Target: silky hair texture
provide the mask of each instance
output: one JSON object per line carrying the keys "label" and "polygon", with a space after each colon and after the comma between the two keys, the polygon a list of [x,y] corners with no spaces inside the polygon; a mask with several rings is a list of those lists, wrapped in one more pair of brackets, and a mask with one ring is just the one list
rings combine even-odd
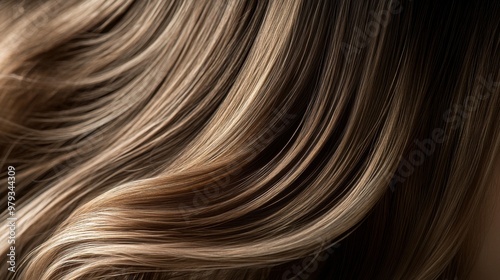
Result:
{"label": "silky hair texture", "polygon": [[16,255],[15,273],[8,271],[8,230],[2,226],[0,278],[29,280],[70,279],[430,279],[466,279],[477,251],[476,233],[491,187],[486,183],[500,146],[499,1],[356,1],[304,0],[284,1],[32,0],[0,2],[0,128],[2,221],[7,220],[7,167],[15,167]]}

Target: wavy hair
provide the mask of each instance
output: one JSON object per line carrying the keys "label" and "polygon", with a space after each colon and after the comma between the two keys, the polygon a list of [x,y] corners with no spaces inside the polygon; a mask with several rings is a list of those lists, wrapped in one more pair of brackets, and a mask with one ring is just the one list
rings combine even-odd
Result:
{"label": "wavy hair", "polygon": [[[8,230],[2,230],[1,254],[4,258],[15,247],[15,272],[9,271],[9,258],[0,265],[2,279],[48,280],[59,279],[450,279],[467,277],[477,251],[475,230],[485,210],[484,201],[492,191],[487,182],[500,148],[500,70],[500,1],[405,1],[389,0],[355,1],[303,0],[289,1],[35,0],[31,1],[3,1],[0,5],[0,173],[2,207],[14,196],[8,189],[8,165],[15,171],[15,244],[7,244]],[[2,221],[9,217],[9,210],[2,208]]]}

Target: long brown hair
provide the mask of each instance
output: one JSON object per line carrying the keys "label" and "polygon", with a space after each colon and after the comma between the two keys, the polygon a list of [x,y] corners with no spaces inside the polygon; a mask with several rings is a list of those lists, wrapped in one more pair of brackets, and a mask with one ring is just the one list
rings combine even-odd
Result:
{"label": "long brown hair", "polygon": [[[2,207],[15,196],[15,208],[2,208],[2,221],[15,211],[15,244],[0,242],[1,253],[5,258],[15,246],[15,272],[9,271],[11,257],[1,263],[2,279],[442,279],[466,278],[476,251],[474,228],[484,209],[483,204],[491,189],[487,182],[500,147],[500,106],[499,85],[500,1],[408,1],[386,0],[362,1],[272,1],[52,0],[48,1],[3,1],[0,5],[0,153]],[[5,188],[12,179],[15,169],[15,191]],[[5,241],[10,231],[2,231]]]}

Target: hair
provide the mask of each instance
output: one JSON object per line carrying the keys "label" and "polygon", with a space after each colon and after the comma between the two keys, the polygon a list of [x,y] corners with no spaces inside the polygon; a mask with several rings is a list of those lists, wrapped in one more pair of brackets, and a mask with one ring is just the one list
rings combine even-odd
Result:
{"label": "hair", "polygon": [[[9,272],[9,259],[1,264],[2,279],[442,279],[467,278],[477,249],[477,231],[491,187],[487,182],[500,148],[500,60],[500,1],[408,1],[384,0],[362,1],[242,1],[36,0],[30,1],[3,1],[0,5],[0,153],[2,206],[7,204],[8,165],[15,173],[15,244],[6,243],[10,231],[2,229],[1,255],[6,257],[15,245],[15,273]],[[4,221],[10,216],[6,208],[1,210]]]}

